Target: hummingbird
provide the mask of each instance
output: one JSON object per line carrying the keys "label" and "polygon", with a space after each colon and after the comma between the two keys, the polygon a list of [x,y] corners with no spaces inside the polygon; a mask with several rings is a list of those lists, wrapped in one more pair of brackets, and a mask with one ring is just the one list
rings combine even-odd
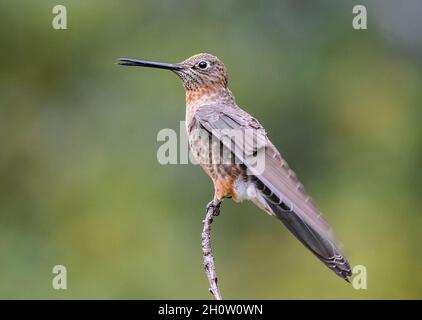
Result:
{"label": "hummingbird", "polygon": [[[181,79],[186,95],[186,127],[190,148],[193,156],[213,182],[214,188],[214,197],[207,206],[207,210],[211,208],[214,215],[219,215],[221,202],[226,198],[230,198],[237,202],[250,200],[259,208],[280,220],[294,236],[322,262],[337,275],[348,282],[352,274],[349,262],[341,252],[329,226],[293,171],[269,139],[262,125],[252,116],[238,106],[232,93],[228,87],[228,79],[226,67],[216,56],[208,53],[199,53],[179,63],[166,63],[124,58],[118,59],[118,64],[126,66],[134,66],[164,69],[172,71]],[[254,132],[243,139],[225,139],[224,130],[235,130],[239,132]],[[258,171],[251,160],[259,152],[264,164]],[[222,153],[228,154],[230,161],[220,161]],[[244,140],[248,138],[252,139],[253,143]]]}

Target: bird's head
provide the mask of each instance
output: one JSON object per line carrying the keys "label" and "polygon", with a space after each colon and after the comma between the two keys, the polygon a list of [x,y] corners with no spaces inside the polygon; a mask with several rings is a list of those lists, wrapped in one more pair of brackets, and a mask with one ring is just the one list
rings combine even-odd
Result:
{"label": "bird's head", "polygon": [[225,65],[216,57],[207,53],[199,53],[179,63],[174,64],[148,61],[132,59],[122,58],[118,60],[119,65],[132,66],[136,66],[157,68],[171,70],[177,74],[181,79],[186,90],[193,91],[203,89],[210,89],[227,88],[227,75]]}

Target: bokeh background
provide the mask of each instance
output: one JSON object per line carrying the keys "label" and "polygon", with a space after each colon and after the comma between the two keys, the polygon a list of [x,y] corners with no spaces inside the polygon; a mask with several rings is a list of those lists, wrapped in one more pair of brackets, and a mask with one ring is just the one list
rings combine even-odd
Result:
{"label": "bokeh background", "polygon": [[[200,237],[205,206],[213,194],[209,178],[195,165],[160,165],[156,159],[158,131],[164,128],[179,130],[179,121],[184,119],[184,92],[176,76],[161,70],[126,68],[114,65],[118,56],[177,62],[199,52],[210,52],[221,58],[228,67],[230,86],[239,104],[259,119],[329,221],[353,265],[365,265],[368,271],[367,290],[356,290],[339,279],[308,252],[277,220],[262,213],[251,204],[224,203],[223,212],[213,225],[213,243],[223,297],[235,299],[344,299],[373,299],[422,298],[422,280],[419,274],[422,263],[422,199],[422,127],[420,123],[422,114],[422,1],[297,1],[102,1],[64,0],[58,1],[0,0],[0,298],[34,298],[201,299],[210,298],[207,281],[202,268]],[[352,7],[362,3],[368,8],[368,30],[358,32],[352,28]],[[52,290],[52,267],[58,264],[66,265],[68,273],[68,290]],[[68,29],[59,31],[52,29],[52,7],[58,4],[67,6]]]}

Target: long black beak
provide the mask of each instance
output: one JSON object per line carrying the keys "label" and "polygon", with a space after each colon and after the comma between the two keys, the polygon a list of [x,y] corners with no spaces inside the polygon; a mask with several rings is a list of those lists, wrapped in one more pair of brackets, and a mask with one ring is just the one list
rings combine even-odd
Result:
{"label": "long black beak", "polygon": [[118,58],[118,64],[126,66],[136,66],[147,67],[164,69],[171,70],[181,70],[182,66],[178,64],[172,64],[166,63],[156,62],[141,60],[124,58],[120,58],[119,60]]}

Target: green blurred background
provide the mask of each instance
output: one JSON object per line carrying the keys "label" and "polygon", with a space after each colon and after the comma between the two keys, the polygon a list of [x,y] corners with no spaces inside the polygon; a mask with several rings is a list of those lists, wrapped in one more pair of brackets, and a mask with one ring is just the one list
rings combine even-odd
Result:
{"label": "green blurred background", "polygon": [[[141,298],[197,299],[210,298],[207,281],[202,268],[200,237],[205,206],[212,196],[211,182],[199,168],[193,165],[160,165],[156,159],[158,131],[165,127],[179,131],[179,121],[184,119],[184,93],[178,78],[169,72],[116,66],[118,56],[177,62],[199,52],[210,52],[221,58],[228,68],[230,85],[240,105],[259,119],[329,221],[352,264],[364,264],[368,271],[367,290],[355,290],[337,277],[312,256],[277,220],[261,212],[249,203],[235,204],[227,200],[213,226],[213,243],[223,297],[247,299],[339,298],[368,299],[422,298],[421,264],[422,152],[422,89],[422,3],[418,1],[255,1],[70,1],[11,1],[0,0],[0,298]],[[368,11],[368,31],[355,31],[352,26],[354,4],[366,4]],[[68,273],[68,290],[52,290],[52,267],[58,264],[66,265]],[[67,6],[68,30],[52,29],[52,9],[57,3]]]}

